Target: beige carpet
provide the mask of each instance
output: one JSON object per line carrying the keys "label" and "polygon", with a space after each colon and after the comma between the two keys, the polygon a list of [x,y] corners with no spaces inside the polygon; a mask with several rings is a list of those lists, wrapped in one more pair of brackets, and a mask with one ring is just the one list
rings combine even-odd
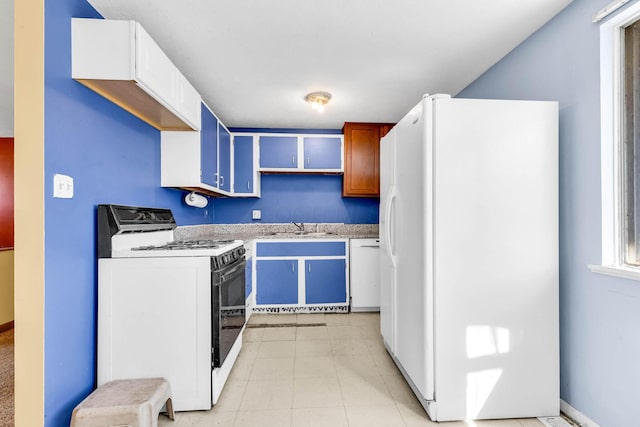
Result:
{"label": "beige carpet", "polygon": [[0,333],[0,426],[5,427],[14,426],[14,329]]}

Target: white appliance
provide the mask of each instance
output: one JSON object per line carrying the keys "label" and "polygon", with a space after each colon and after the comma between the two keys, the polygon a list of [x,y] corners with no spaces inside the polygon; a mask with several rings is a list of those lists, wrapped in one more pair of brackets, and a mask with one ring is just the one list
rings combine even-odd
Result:
{"label": "white appliance", "polygon": [[206,410],[216,403],[242,346],[242,332],[245,322],[245,263],[243,242],[239,240],[174,241],[173,233],[176,223],[170,210],[164,209],[109,205],[98,205],[98,325],[97,372],[98,386],[114,379],[163,377],[170,382],[174,411]]}
{"label": "white appliance", "polygon": [[376,266],[380,258],[379,251],[379,239],[366,238],[364,239],[350,239],[350,264],[349,268],[350,280],[350,305],[351,311],[357,312],[362,311],[380,311],[380,284],[379,270]]}
{"label": "white appliance", "polygon": [[558,245],[558,105],[553,102],[453,99],[446,95],[425,96],[381,141],[380,267],[381,287],[381,331],[386,347],[433,421],[551,416],[559,414]]}

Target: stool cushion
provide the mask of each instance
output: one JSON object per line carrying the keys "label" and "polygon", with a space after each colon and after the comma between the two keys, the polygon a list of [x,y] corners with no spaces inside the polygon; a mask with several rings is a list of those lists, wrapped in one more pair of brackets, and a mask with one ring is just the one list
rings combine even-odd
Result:
{"label": "stool cushion", "polygon": [[92,427],[120,425],[129,425],[137,427],[156,426],[159,413],[162,407],[166,402],[170,418],[173,419],[173,411],[171,407],[171,394],[169,382],[162,378],[149,378],[147,379],[137,379],[115,380],[101,386],[92,393],[74,409],[71,422],[71,427]]}

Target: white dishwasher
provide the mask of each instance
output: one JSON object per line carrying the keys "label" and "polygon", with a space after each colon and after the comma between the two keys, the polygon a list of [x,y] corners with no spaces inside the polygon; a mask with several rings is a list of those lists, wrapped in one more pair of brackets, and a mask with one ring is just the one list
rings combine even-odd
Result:
{"label": "white dishwasher", "polygon": [[380,295],[379,260],[379,239],[350,239],[350,282],[351,304],[351,311],[380,311]]}

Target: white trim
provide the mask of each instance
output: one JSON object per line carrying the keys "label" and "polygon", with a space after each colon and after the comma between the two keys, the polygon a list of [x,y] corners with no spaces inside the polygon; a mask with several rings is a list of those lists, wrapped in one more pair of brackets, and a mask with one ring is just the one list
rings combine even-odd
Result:
{"label": "white trim", "polygon": [[568,416],[572,420],[578,423],[580,427],[601,427],[596,423],[574,408],[569,404],[565,401],[561,399],[560,402],[560,406],[561,412]]}
{"label": "white trim", "polygon": [[617,10],[630,1],[631,0],[616,0],[603,8],[594,15],[592,21],[593,23],[597,23]]}
{"label": "white trim", "polygon": [[640,280],[640,268],[626,267],[618,266],[596,265],[588,265],[588,268],[594,273],[602,274],[607,275],[629,279],[636,280]]}
{"label": "white trim", "polygon": [[[601,119],[601,198],[602,255],[601,266],[593,265],[589,266],[591,271],[604,274],[610,274],[623,277],[630,277],[627,273],[634,273],[635,268],[623,267],[622,259],[620,199],[621,171],[619,148],[621,115],[621,93],[622,29],[640,18],[640,2],[631,6],[621,13],[601,25],[600,30]],[[621,276],[621,269],[625,275]]]}
{"label": "white trim", "polygon": [[246,327],[246,323],[241,333],[234,343],[221,367],[212,369],[211,376],[212,400],[211,402],[213,406],[217,404],[224,387],[230,375],[232,369],[237,360],[243,344],[243,334]]}

